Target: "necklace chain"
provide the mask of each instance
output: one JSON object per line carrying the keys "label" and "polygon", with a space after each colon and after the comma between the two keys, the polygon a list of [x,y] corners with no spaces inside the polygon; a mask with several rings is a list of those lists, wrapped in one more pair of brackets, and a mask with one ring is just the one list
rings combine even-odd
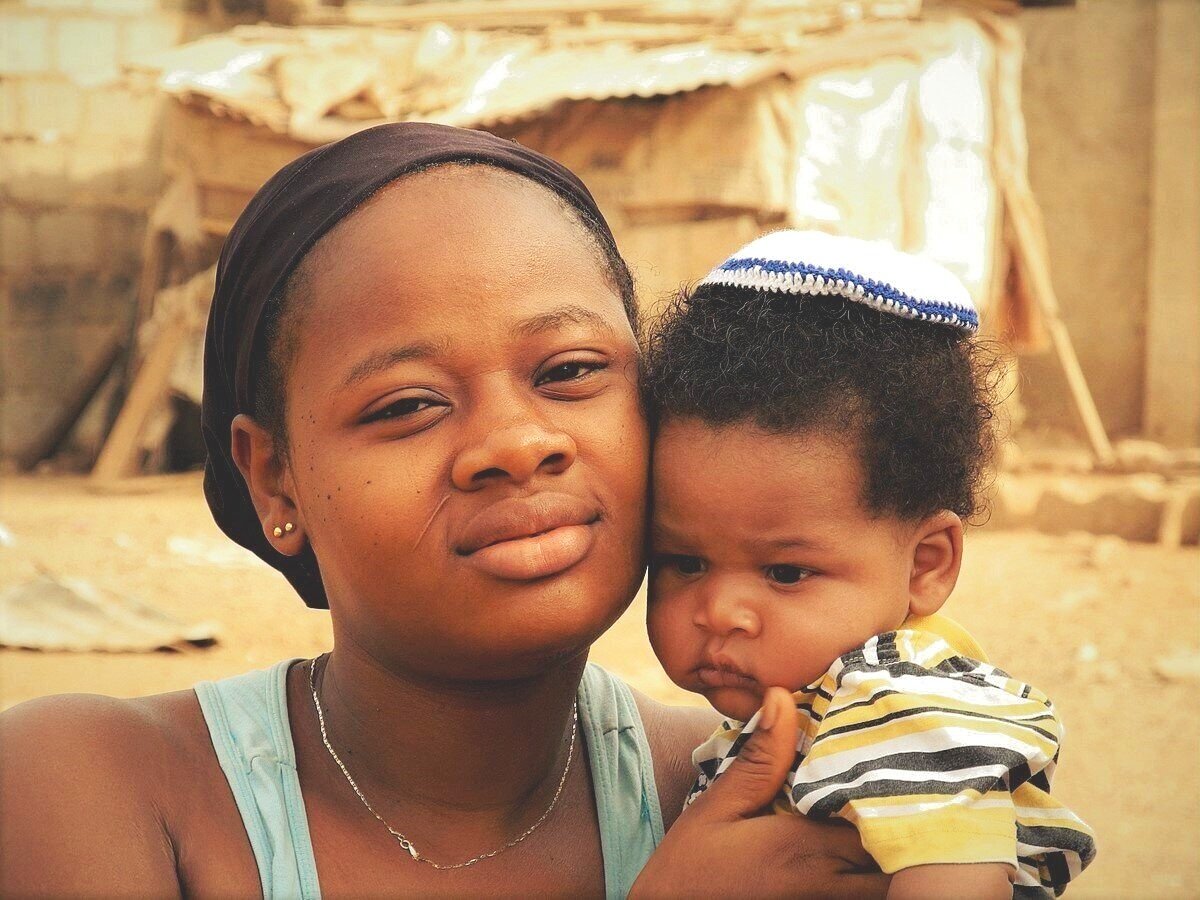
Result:
{"label": "necklace chain", "polygon": [[484,860],[492,858],[522,842],[544,823],[554,809],[563,791],[572,763],[576,742],[578,722],[578,700],[573,703],[571,736],[567,760],[550,804],[536,821],[517,837],[498,848],[456,864],[441,864],[425,856],[417,849],[409,838],[389,824],[374,808],[367,799],[328,739],[323,709],[316,689],[314,673],[317,660],[313,659],[309,666],[308,681],[320,727],[321,738],[328,752],[363,805],[388,831],[413,859],[440,870],[459,869],[469,867]]}

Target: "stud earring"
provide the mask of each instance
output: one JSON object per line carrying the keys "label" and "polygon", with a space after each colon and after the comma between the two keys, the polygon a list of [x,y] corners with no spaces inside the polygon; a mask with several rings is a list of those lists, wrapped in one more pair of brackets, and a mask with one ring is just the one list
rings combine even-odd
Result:
{"label": "stud earring", "polygon": [[279,526],[275,526],[273,530],[273,535],[277,538],[282,537],[285,532],[290,534],[295,528],[294,524],[290,522],[286,522],[282,528]]}

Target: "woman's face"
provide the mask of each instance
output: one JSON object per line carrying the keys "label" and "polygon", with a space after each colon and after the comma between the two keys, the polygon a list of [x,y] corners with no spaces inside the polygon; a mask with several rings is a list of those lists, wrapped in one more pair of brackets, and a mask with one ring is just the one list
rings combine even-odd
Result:
{"label": "woman's face", "polygon": [[593,241],[553,194],[517,176],[481,167],[454,167],[417,174],[386,190],[348,218],[309,255],[286,393],[290,452],[285,475],[304,532],[318,559],[339,638],[348,637],[387,665],[425,677],[482,680],[519,677],[581,652],[622,613],[641,578],[649,437],[637,397],[637,340]]}

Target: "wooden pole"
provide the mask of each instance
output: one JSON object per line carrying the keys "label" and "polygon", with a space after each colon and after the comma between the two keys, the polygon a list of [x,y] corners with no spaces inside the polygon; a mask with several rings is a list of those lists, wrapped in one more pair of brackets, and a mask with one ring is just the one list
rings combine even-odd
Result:
{"label": "wooden pole", "polygon": [[136,472],[137,464],[138,441],[150,416],[164,400],[168,389],[171,370],[183,341],[190,332],[186,308],[180,308],[165,323],[147,352],[143,362],[135,376],[128,395],[92,470],[91,479],[96,482],[113,480]]}
{"label": "wooden pole", "polygon": [[1018,247],[1016,261],[1044,316],[1053,348],[1065,374],[1072,397],[1099,465],[1105,469],[1116,465],[1116,457],[1100,417],[1065,324],[1062,320],[1056,295],[1046,262],[1047,256],[1044,229],[1037,206],[1030,194],[1013,190],[1010,181],[1005,190],[1005,201]]}

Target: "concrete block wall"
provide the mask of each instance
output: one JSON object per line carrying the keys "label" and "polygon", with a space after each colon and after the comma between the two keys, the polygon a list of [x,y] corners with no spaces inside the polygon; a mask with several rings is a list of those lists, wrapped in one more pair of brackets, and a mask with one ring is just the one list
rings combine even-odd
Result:
{"label": "concrete block wall", "polygon": [[126,328],[133,302],[146,218],[159,192],[162,101],[151,85],[131,86],[118,79],[122,65],[139,56],[172,46],[205,30],[205,19],[172,0],[0,0],[0,457],[16,453],[43,427],[110,332]]}
{"label": "concrete block wall", "polygon": [[[1195,0],[1090,0],[1069,6],[1024,9],[1019,16],[1026,40],[1023,104],[1028,129],[1031,183],[1045,217],[1052,275],[1065,319],[1103,421],[1113,438],[1140,434],[1180,447],[1200,445],[1200,405],[1196,365],[1200,354],[1200,265],[1196,264],[1200,219],[1200,90],[1200,42],[1195,38],[1200,6]],[[1080,429],[1058,361],[1049,354],[1022,360],[1022,396],[1032,425]]]}

